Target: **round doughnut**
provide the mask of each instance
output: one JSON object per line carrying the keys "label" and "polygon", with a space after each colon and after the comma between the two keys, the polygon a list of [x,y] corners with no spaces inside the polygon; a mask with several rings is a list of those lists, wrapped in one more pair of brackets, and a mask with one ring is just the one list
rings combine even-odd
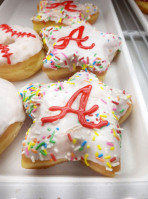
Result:
{"label": "round doughnut", "polygon": [[148,0],[135,0],[137,4],[143,13],[148,14]]}
{"label": "round doughnut", "polygon": [[38,12],[32,19],[34,30],[39,33],[42,28],[50,26],[64,26],[71,25],[80,21],[84,21],[84,20],[90,23],[90,24],[94,24],[97,19],[99,15],[99,11],[97,7],[97,6],[94,5],[89,3],[81,4],[77,1],[63,1],[63,0],[59,2],[58,0],[51,0],[49,1],[41,0],[37,7],[38,7]]}
{"label": "round doughnut", "polygon": [[10,81],[18,81],[23,80],[31,76],[37,72],[42,66],[42,61],[44,57],[45,56],[44,51],[42,48],[42,42],[36,32],[30,28],[16,25],[14,26],[10,26],[6,24],[2,24],[1,26],[0,24],[0,77],[6,79]]}
{"label": "round doughnut", "polygon": [[23,108],[22,102],[20,97],[14,85],[6,80],[0,78],[0,154],[7,148],[17,135],[22,125],[25,118],[25,114]]}
{"label": "round doughnut", "polygon": [[96,74],[101,81],[103,81],[105,77],[107,71],[110,65],[114,58],[121,49],[121,39],[119,36],[109,33],[102,32],[97,30],[96,28],[85,22],[80,23],[65,27],[48,27],[41,30],[40,34],[43,40],[43,43],[47,52],[46,56],[43,61],[43,71],[47,74],[50,79],[54,80],[58,80],[66,77],[70,77],[72,75],[76,72],[80,71],[81,69],[88,70]]}
{"label": "round doughnut", "polygon": [[[27,85],[21,89],[20,93],[22,97],[26,113],[32,117],[33,123],[27,132],[23,142],[22,157],[22,167],[28,169],[37,168],[35,169],[46,168],[67,161],[81,161],[89,167],[97,172],[107,176],[113,177],[116,172],[120,170],[120,156],[121,132],[122,130],[119,125],[128,117],[131,112],[132,106],[131,96],[123,90],[119,90],[108,86],[99,81],[97,77],[92,73],[81,71],[72,76],[68,81],[46,84],[33,84]],[[27,100],[31,97],[31,101]],[[34,96],[31,95],[33,91]]]}

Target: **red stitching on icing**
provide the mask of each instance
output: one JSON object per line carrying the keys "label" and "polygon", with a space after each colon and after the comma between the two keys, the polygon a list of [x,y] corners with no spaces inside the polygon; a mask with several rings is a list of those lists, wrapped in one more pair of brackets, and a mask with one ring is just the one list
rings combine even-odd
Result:
{"label": "red stitching on icing", "polygon": [[2,57],[6,57],[7,59],[7,63],[10,64],[11,64],[10,57],[13,53],[9,53],[10,48],[9,50],[8,45],[6,45],[0,44],[0,49],[2,54],[3,53]]}
{"label": "red stitching on icing", "polygon": [[65,2],[57,3],[50,4],[50,6],[45,7],[48,9],[52,9],[56,8],[60,6],[64,6],[64,9],[70,12],[80,12],[80,10],[75,10],[71,8],[77,8],[77,7],[74,3],[72,6],[73,1],[63,1]]}
{"label": "red stitching on icing", "polygon": [[11,27],[6,24],[2,24],[1,26],[0,24],[0,28],[4,31],[6,32],[4,33],[11,33],[11,36],[17,35],[15,36],[19,37],[24,37],[24,36],[36,38],[37,37],[33,34],[24,32],[20,32],[14,31]]}

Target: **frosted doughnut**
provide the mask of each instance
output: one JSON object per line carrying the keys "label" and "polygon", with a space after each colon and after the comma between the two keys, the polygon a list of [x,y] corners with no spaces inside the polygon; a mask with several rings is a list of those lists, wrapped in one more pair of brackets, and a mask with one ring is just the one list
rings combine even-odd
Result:
{"label": "frosted doughnut", "polygon": [[135,0],[137,4],[143,13],[148,14],[148,0]]}
{"label": "frosted doughnut", "polygon": [[53,80],[57,80],[62,78],[69,77],[76,72],[80,71],[82,69],[87,69],[92,72],[96,74],[101,81],[103,81],[105,77],[107,71],[112,61],[119,51],[120,51],[122,42],[120,37],[114,34],[99,31],[94,27],[87,23],[81,22],[82,23],[75,24],[71,26],[63,27],[49,27],[42,29],[40,35],[42,36],[43,42],[47,51],[48,51],[44,60],[43,61],[43,71],[47,73],[48,77]]}
{"label": "frosted doughnut", "polygon": [[121,130],[119,126],[129,115],[132,107],[131,96],[123,90],[112,88],[100,82],[96,76],[92,73],[81,71],[72,76],[68,81],[46,84],[31,84],[27,85],[21,89],[20,94],[21,94],[26,112],[33,120],[33,125],[29,128],[23,141],[22,160],[22,167],[28,169],[37,168],[35,169],[45,168],[67,161],[82,161],[89,167],[97,172],[110,177],[115,175],[116,171],[120,171],[120,158]]}
{"label": "frosted doughnut", "polygon": [[25,118],[25,114],[23,108],[21,99],[14,85],[6,80],[0,78],[0,154],[3,152],[14,139],[18,133],[22,125]]}
{"label": "frosted doughnut", "polygon": [[6,24],[2,24],[1,26],[0,24],[0,77],[6,79],[10,81],[17,81],[25,79],[31,76],[37,72],[42,66],[42,60],[44,56],[44,52],[42,48],[42,42],[36,32],[30,28],[16,25],[17,26],[10,26]]}
{"label": "frosted doughnut", "polygon": [[34,30],[35,30],[39,33],[42,28],[50,26],[63,26],[72,25],[73,23],[77,23],[81,21],[86,21],[92,24],[97,20],[99,13],[98,7],[90,3],[79,3],[79,1],[75,0],[76,1],[52,0],[41,0],[39,4],[38,5],[38,12],[32,19],[33,24],[34,26]]}

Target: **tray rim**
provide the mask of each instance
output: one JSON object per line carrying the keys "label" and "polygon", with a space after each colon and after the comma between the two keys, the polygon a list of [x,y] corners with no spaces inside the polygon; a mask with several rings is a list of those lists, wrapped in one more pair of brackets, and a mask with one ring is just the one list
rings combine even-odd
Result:
{"label": "tray rim", "polygon": [[[30,176],[26,177],[22,176],[0,176],[0,183],[3,182],[7,183],[12,182],[24,182],[28,183],[32,182],[36,183],[40,183],[49,182],[47,183],[60,182],[62,183],[67,182],[76,183],[81,182],[79,183],[92,182],[96,182],[94,183],[101,182],[139,182],[148,181],[148,176],[139,178],[138,177],[134,178],[123,178],[125,177],[118,178],[114,178],[100,177],[99,175],[99,178],[91,177],[68,177],[63,176],[57,177],[59,176],[51,177],[53,176],[48,177],[38,176]],[[126,43],[123,33],[116,14],[115,10],[113,6],[112,1],[108,0],[107,0],[111,9],[110,11],[111,11],[115,22],[118,34],[122,37],[122,53],[126,53],[125,54],[128,60],[129,67],[129,71],[131,75],[131,79],[136,87],[135,93],[136,91],[138,99],[141,103],[140,109],[144,116],[143,117],[144,122],[148,130],[147,118],[148,118],[148,113],[144,98],[138,81],[136,73],[134,69],[132,61]],[[7,7],[7,2],[8,4],[9,0],[5,0],[0,7],[0,11],[3,10],[4,7]],[[148,137],[148,131],[147,132],[146,131]],[[20,0],[16,0],[14,1],[18,1]],[[30,181],[29,179],[30,177]]]}
{"label": "tray rim", "polygon": [[140,9],[134,0],[128,0],[129,3],[135,13],[135,15],[136,13],[138,17],[141,23],[141,24],[148,35],[148,21],[144,15],[145,15]]}

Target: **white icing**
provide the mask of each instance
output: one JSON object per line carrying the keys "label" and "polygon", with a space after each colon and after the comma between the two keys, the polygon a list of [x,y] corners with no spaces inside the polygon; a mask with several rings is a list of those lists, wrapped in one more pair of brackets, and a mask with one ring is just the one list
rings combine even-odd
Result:
{"label": "white icing", "polygon": [[[48,160],[52,158],[50,154],[54,154],[56,159],[65,158],[69,160],[79,160],[87,155],[89,155],[87,159],[102,165],[109,167],[107,161],[111,164],[110,159],[116,156],[116,160],[112,163],[116,163],[120,161],[120,137],[117,131],[121,129],[118,126],[118,121],[126,112],[129,106],[126,102],[131,103],[131,96],[125,94],[120,90],[112,88],[102,83],[96,78],[94,74],[82,71],[72,76],[69,81],[39,85],[39,84],[28,85],[21,89],[20,93],[23,98],[25,110],[32,117],[34,121],[27,133],[27,138],[23,142],[23,153],[27,157],[34,160]],[[42,127],[41,118],[57,115],[61,112],[59,111],[49,111],[49,107],[56,106],[64,107],[75,92],[90,84],[92,87],[85,110],[88,110],[95,105],[99,105],[99,109],[90,116],[86,115],[85,119],[89,122],[93,122],[97,124],[98,122],[96,118],[100,119],[101,117],[109,122],[108,125],[99,129],[90,129],[82,126],[78,119],[78,115],[73,113],[67,113],[64,118],[58,120],[52,123],[45,123]],[[79,108],[81,93],[73,103],[71,107],[76,110]],[[101,156],[102,153],[103,155],[104,162],[100,161],[96,158],[96,151]],[[79,151],[81,144],[85,141],[87,142],[82,151]],[[70,142],[67,134],[70,133],[73,142]],[[46,149],[47,155],[45,156],[40,152]],[[44,142],[42,146],[37,149],[38,144]],[[74,153],[77,159],[71,157],[71,153]],[[111,100],[118,102],[119,105],[114,104]],[[33,142],[35,137],[39,143]],[[37,151],[37,153],[33,153],[32,148]],[[53,142],[49,141],[52,137]],[[38,99],[40,99],[40,103],[39,105]],[[110,150],[114,145],[114,149]]]}
{"label": "white icing", "polygon": [[[41,33],[43,41],[49,49],[43,63],[44,68],[49,68],[56,69],[60,67],[65,68],[69,68],[69,70],[73,71],[75,67],[79,66],[83,69],[87,68],[92,71],[96,71],[99,73],[103,72],[107,70],[117,51],[121,49],[121,38],[114,34],[97,31],[95,27],[93,27],[87,23],[83,22],[78,24],[77,24],[70,27],[62,27],[60,28],[50,27],[43,29],[42,29]],[[82,39],[88,36],[89,38],[85,41],[84,41],[80,43],[84,46],[92,46],[90,45],[95,44],[94,48],[88,49],[84,49],[79,47],[77,42],[74,40],[70,40],[69,43],[66,48],[62,49],[54,49],[54,45],[60,45],[64,42],[63,41],[59,41],[57,40],[61,38],[69,35],[73,30],[83,26],[84,30],[82,35]],[[79,31],[75,32],[72,38],[77,38]]]}
{"label": "white icing", "polygon": [[0,135],[2,135],[7,128],[12,124],[16,122],[23,122],[25,118],[25,114],[23,108],[22,102],[20,97],[18,94],[16,89],[13,84],[5,80],[0,78]]}
{"label": "white icing", "polygon": [[[0,26],[0,44],[7,45],[8,45],[9,50],[8,53],[12,53],[11,57],[10,55],[10,60],[12,65],[17,63],[22,62],[28,59],[38,53],[42,48],[42,42],[40,38],[36,32],[32,29],[27,27],[23,27],[18,25],[10,26],[13,30],[13,31],[30,33],[36,36],[34,37],[29,37],[25,36],[21,37],[21,36],[14,35],[13,36],[11,32],[7,32],[7,30],[5,30]],[[6,57],[3,57],[4,53],[3,54],[1,47],[0,50],[0,64],[7,64],[8,62]]]}
{"label": "white icing", "polygon": [[66,1],[60,0],[49,0],[47,1],[40,1],[39,8],[39,12],[33,17],[33,21],[45,21],[43,22],[53,21],[57,23],[61,23],[66,25],[70,25],[74,23],[76,23],[81,20],[86,20],[90,19],[91,15],[92,15],[98,12],[98,8],[94,5],[89,3],[81,4],[77,1],[76,0],[70,5],[75,5],[78,7],[74,8],[70,7],[70,9],[77,10],[81,11],[79,12],[72,12],[65,9],[65,6],[61,5],[55,8],[49,9],[47,8],[52,6],[51,5],[51,4],[56,3],[61,3]]}

